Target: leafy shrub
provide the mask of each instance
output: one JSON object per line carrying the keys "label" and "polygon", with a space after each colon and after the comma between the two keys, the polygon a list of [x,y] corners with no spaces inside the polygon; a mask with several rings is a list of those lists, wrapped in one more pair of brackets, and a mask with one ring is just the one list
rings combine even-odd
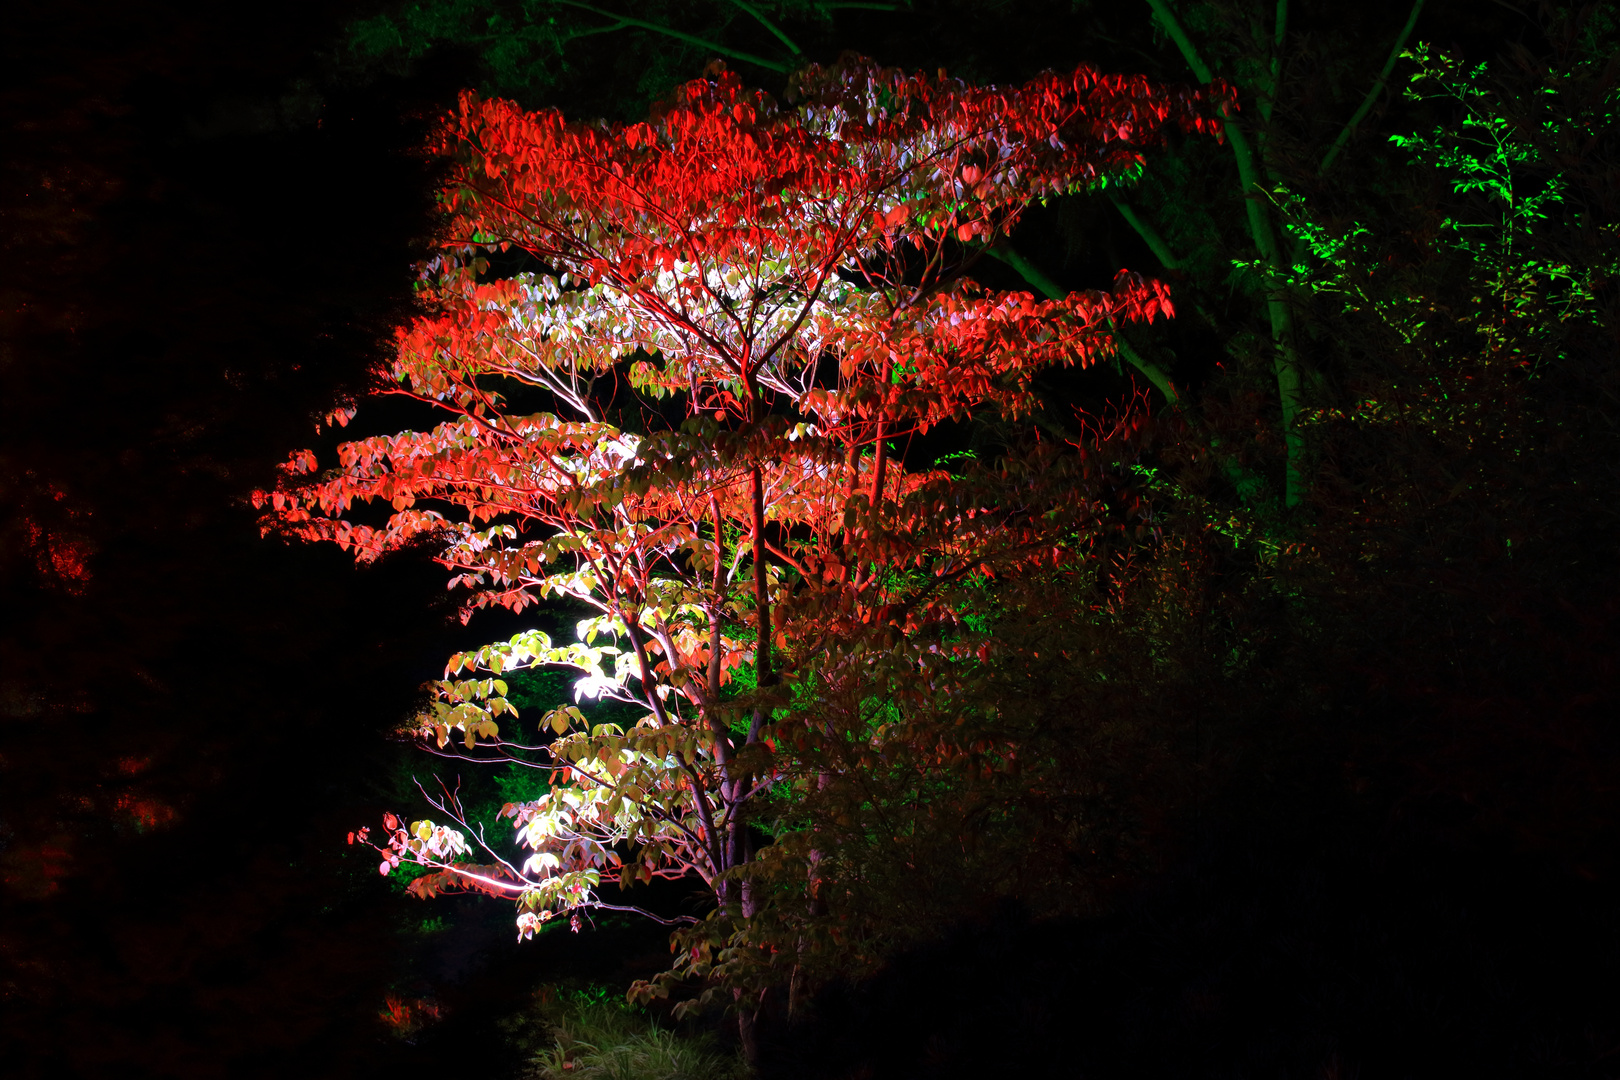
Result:
{"label": "leafy shrub", "polygon": [[749,1075],[738,1057],[717,1044],[711,1034],[676,1031],[602,987],[580,989],[545,986],[537,992],[533,1006],[507,1025],[516,1042],[526,1050],[533,1048],[521,1080],[737,1080]]}

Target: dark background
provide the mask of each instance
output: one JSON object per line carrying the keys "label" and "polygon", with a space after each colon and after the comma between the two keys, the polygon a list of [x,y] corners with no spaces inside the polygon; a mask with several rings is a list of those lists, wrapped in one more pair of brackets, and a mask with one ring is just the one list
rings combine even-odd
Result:
{"label": "dark background", "polygon": [[[358,1076],[379,1051],[384,991],[398,979],[396,929],[374,867],[345,856],[344,831],[376,816],[377,776],[391,726],[452,638],[438,601],[444,584],[425,560],[406,557],[360,574],[341,553],[261,540],[245,494],[273,480],[275,461],[313,437],[312,420],[342,388],[357,385],[408,302],[413,239],[425,235],[427,199],[408,97],[328,91],[323,103],[296,81],[345,14],[340,5],[67,4],[11,9],[6,16],[3,172],[3,454],[0,458],[3,776],[0,1031],[8,1075]],[[55,573],[78,552],[89,573]]]}
{"label": "dark background", "polygon": [[[403,72],[346,74],[331,54],[350,9],[339,4],[222,5],[57,3],[7,13],[0,118],[0,1033],[4,1071],[19,1076],[353,1077],[407,1070],[512,1075],[493,1023],[539,979],[572,976],[620,983],[658,958],[661,932],[611,926],[516,947],[501,904],[410,905],[341,839],[397,796],[400,750],[388,735],[448,652],[492,635],[457,623],[439,571],[419,552],[357,570],[343,553],[261,538],[246,493],[274,481],[276,462],[315,439],[313,420],[345,392],[357,392],[409,307],[412,262],[432,227],[430,166],[415,152],[430,119],[470,77],[471,61],[453,53]],[[1617,912],[1608,862],[1570,860],[1446,823],[1407,803],[1350,809],[1326,799],[1207,820],[1177,865],[1113,917],[1084,925],[1029,925],[1015,909],[987,915],[865,987],[834,988],[813,1031],[778,1035],[772,1069],[803,1076],[1043,1069],[1058,1061],[1088,1075],[1609,1075],[1620,1067]],[[1074,61],[1082,22],[1067,5],[1010,6],[930,35],[879,32],[862,45],[889,61],[933,66],[940,51],[992,71]],[[1519,18],[1481,3],[1435,5],[1428,22],[1485,56]],[[447,1018],[407,1043],[377,1018],[387,994],[438,1003]],[[423,934],[422,920],[443,915],[451,928]]]}

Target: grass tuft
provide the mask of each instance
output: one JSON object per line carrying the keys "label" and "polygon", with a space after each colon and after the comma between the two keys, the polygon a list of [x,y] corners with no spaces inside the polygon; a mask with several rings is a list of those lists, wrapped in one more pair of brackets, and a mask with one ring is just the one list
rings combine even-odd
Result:
{"label": "grass tuft", "polygon": [[531,1009],[511,1025],[518,1042],[536,1046],[523,1072],[521,1080],[745,1080],[749,1073],[738,1056],[718,1045],[712,1035],[675,1030],[604,988],[571,989],[544,986],[538,993]]}

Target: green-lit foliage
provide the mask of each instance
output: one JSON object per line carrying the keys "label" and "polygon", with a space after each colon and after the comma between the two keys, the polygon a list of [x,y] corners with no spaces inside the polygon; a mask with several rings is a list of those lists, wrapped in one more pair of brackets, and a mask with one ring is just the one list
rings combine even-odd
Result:
{"label": "green-lit foliage", "polygon": [[1613,376],[1592,365],[1593,351],[1614,338],[1614,285],[1620,273],[1620,229],[1599,210],[1588,164],[1614,147],[1620,91],[1594,51],[1578,51],[1535,79],[1494,85],[1486,65],[1469,66],[1422,46],[1414,50],[1409,98],[1449,107],[1450,120],[1426,133],[1390,139],[1409,156],[1418,187],[1404,220],[1323,222],[1314,218],[1308,203],[1282,190],[1278,199],[1309,256],[1298,263],[1291,281],[1319,297],[1318,317],[1335,327],[1343,389],[1309,413],[1335,479],[1349,479],[1342,468],[1376,444],[1387,451],[1377,496],[1369,491],[1358,500],[1396,532],[1406,533],[1418,508],[1469,507],[1491,520],[1489,533],[1474,538],[1505,555],[1551,524],[1521,502],[1524,492],[1580,477],[1561,432],[1571,432],[1583,397],[1610,393]]}
{"label": "green-lit foliage", "polygon": [[[1482,63],[1471,67],[1421,44],[1406,55],[1416,66],[1406,93],[1410,99],[1455,106],[1449,121],[1424,134],[1390,136],[1390,141],[1408,154],[1413,167],[1442,181],[1456,197],[1437,210],[1432,243],[1436,254],[1465,264],[1475,310],[1456,313],[1456,324],[1479,335],[1478,351],[1492,363],[1524,363],[1533,369],[1566,357],[1560,341],[1574,323],[1591,325],[1602,317],[1599,296],[1620,270],[1615,255],[1616,224],[1579,219],[1581,208],[1565,205],[1571,179],[1563,173],[1559,143],[1600,138],[1616,125],[1616,94],[1600,95],[1573,115],[1544,117],[1539,131],[1524,129],[1521,118],[1509,116]],[[1381,288],[1391,277],[1378,263],[1380,252],[1390,246],[1387,232],[1359,222],[1333,230],[1312,219],[1303,201],[1279,187],[1278,204],[1310,259],[1295,264],[1289,283],[1343,299],[1340,315],[1369,317],[1386,324],[1405,345],[1433,353],[1454,351],[1456,346],[1422,333],[1435,316],[1433,289],[1407,296]],[[1574,264],[1539,257],[1537,238],[1572,227],[1609,251],[1609,256]],[[1595,59],[1587,59],[1535,91],[1538,98],[1552,98]]]}
{"label": "green-lit foliage", "polygon": [[529,1008],[504,1023],[509,1038],[528,1055],[520,1080],[741,1080],[749,1073],[735,1054],[723,1052],[708,1033],[681,1032],[660,1023],[643,1011],[626,1003],[618,990],[601,987],[578,988],[547,986],[538,989]]}
{"label": "green-lit foliage", "polygon": [[[1449,755],[1447,766],[1413,766],[1430,800],[1444,799],[1572,858],[1588,858],[1598,832],[1581,817],[1601,796],[1573,780],[1557,797],[1525,773],[1599,769],[1585,757],[1603,738],[1569,701],[1597,678],[1581,650],[1615,584],[1617,519],[1612,464],[1620,450],[1611,410],[1620,388],[1617,366],[1619,257],[1613,164],[1620,139],[1613,24],[1576,18],[1549,25],[1550,54],[1470,64],[1420,45],[1398,70],[1410,134],[1378,139],[1386,150],[1342,159],[1331,181],[1273,186],[1269,206],[1298,242],[1288,285],[1311,371],[1300,413],[1313,486],[1292,522],[1260,521],[1245,605],[1271,634],[1273,665],[1298,679],[1294,709],[1405,716],[1400,755]],[[1161,472],[1163,507],[1183,519],[1219,520],[1220,475],[1184,445],[1181,469]],[[1212,429],[1225,446],[1237,445],[1253,413],[1205,399]]]}

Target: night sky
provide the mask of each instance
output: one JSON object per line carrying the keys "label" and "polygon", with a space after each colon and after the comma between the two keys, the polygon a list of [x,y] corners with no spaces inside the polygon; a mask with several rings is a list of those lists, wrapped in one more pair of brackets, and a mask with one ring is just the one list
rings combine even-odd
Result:
{"label": "night sky", "polygon": [[[272,483],[289,450],[318,443],[313,421],[344,393],[359,391],[409,307],[413,264],[431,230],[432,165],[416,152],[428,124],[468,76],[454,55],[403,75],[335,76],[328,60],[351,6],[307,1],[264,6],[62,2],[7,11],[0,37],[0,683],[0,1073],[21,1077],[356,1077],[426,1071],[505,1078],[517,1067],[493,1025],[541,979],[570,974],[621,984],[659,962],[662,931],[613,927],[516,946],[504,905],[456,900],[421,909],[342,842],[390,804],[403,751],[388,735],[450,651],[492,639],[500,621],[463,629],[427,552],[406,552],[359,570],[345,553],[262,537],[246,493]],[[960,930],[869,986],[837,988],[816,1031],[783,1041],[773,1068],[783,1075],[950,1075],[991,1068],[1032,1069],[1085,1047],[1086,1075],[1350,1076],[1332,1062],[1371,1061],[1363,1075],[1493,1074],[1600,1076],[1620,1071],[1620,931],[1608,821],[1576,792],[1549,829],[1597,837],[1577,852],[1450,828],[1446,812],[1350,813],[1325,805],[1257,829],[1235,809],[1117,916],[1087,926],[1032,927],[1012,909]],[[378,1020],[388,996],[436,1001],[448,1019],[410,1043]],[[434,914],[458,924],[431,939],[413,930]]]}

